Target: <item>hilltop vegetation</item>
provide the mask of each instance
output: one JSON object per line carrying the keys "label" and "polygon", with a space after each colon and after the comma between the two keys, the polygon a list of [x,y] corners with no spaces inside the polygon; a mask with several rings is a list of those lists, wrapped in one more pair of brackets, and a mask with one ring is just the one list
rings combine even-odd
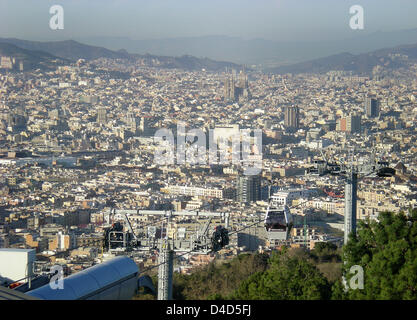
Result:
{"label": "hilltop vegetation", "polygon": [[[197,269],[190,275],[174,274],[173,299],[180,300],[221,299],[232,300],[236,299],[253,300],[313,300],[344,299],[417,299],[417,209],[405,214],[396,214],[388,212],[381,213],[378,221],[360,221],[357,235],[351,235],[348,244],[341,249],[330,243],[317,243],[315,248],[309,252],[301,248],[284,248],[280,251],[275,251],[270,254],[242,254],[225,263],[213,263]],[[363,289],[345,289],[342,282],[342,275],[345,274],[347,284],[356,273],[349,273],[350,268],[356,265],[362,267],[364,271]],[[341,263],[344,256],[346,264]]]}
{"label": "hilltop vegetation", "polygon": [[360,222],[357,235],[351,235],[348,243],[343,250],[347,262],[343,267],[347,275],[347,282],[351,280],[352,275],[346,272],[354,265],[362,266],[364,270],[364,290],[351,290],[343,292],[341,282],[335,283],[333,297],[337,299],[354,299],[413,300],[417,299],[417,208],[407,214],[395,214],[387,212],[379,214],[379,222],[373,221]]}
{"label": "hilltop vegetation", "polygon": [[264,254],[242,254],[228,262],[222,263],[217,265],[213,262],[208,265],[197,270],[190,275],[175,274],[174,279],[174,299],[196,300],[201,299],[215,299],[220,297],[219,293],[225,296],[232,294],[237,288],[240,283],[255,273],[264,272],[268,266],[268,255]]}
{"label": "hilltop vegetation", "polygon": [[[175,273],[173,281],[173,298],[177,300],[233,299],[292,299],[294,296],[277,296],[271,289],[267,295],[260,294],[265,288],[260,285],[253,289],[253,283],[261,279],[265,284],[270,283],[270,288],[275,287],[279,282],[283,288],[288,278],[294,278],[294,283],[302,283],[303,276],[310,275],[312,282],[304,282],[305,290],[311,284],[317,282],[322,292],[317,298],[327,298],[329,294],[322,291],[330,292],[330,285],[334,279],[338,279],[341,274],[340,249],[329,243],[320,243],[315,250],[308,253],[303,249],[285,249],[275,252],[270,255],[265,253],[251,253],[241,254],[227,262],[213,262],[203,267],[197,268],[191,275],[186,275]],[[316,297],[307,294],[299,297],[301,299],[307,299]],[[157,276],[153,278],[156,288],[157,286]],[[148,294],[145,298],[152,298]]]}

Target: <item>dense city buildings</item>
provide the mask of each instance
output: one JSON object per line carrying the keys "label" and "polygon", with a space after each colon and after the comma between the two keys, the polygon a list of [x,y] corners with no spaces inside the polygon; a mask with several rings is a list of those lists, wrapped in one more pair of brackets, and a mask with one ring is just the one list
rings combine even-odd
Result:
{"label": "dense city buildings", "polygon": [[339,118],[336,124],[336,130],[351,133],[361,133],[361,116],[359,115],[351,114],[347,116]]}
{"label": "dense city buildings", "polygon": [[[115,220],[127,226],[124,209],[133,232],[144,241],[140,244],[148,249],[135,253],[135,261],[142,269],[157,265],[158,257],[152,242],[166,235],[184,251],[207,224],[206,231],[227,223],[231,235],[229,246],[216,253],[188,255],[175,262],[176,272],[189,273],[195,266],[207,263],[216,257],[226,260],[241,251],[270,250],[282,244],[312,248],[317,242],[330,241],[339,244],[343,241],[344,197],[344,180],[336,175],[310,175],[307,170],[317,161],[335,162],[346,167],[375,159],[388,161],[398,172],[393,178],[363,177],[358,182],[357,219],[377,219],[379,213],[386,210],[397,212],[416,206],[417,152],[415,142],[417,114],[417,66],[378,79],[340,71],[323,74],[268,74],[252,69],[210,71],[159,67],[155,59],[152,66],[144,60],[99,59],[69,63],[47,71],[10,69],[10,59],[1,59],[0,81],[0,247],[33,249],[44,267],[58,261],[74,273],[103,261],[110,255],[105,231]],[[269,240],[263,225],[269,198],[277,206],[287,205],[294,218],[294,227],[286,241],[278,243]],[[243,175],[241,158],[233,158],[233,143],[244,131],[262,130],[261,156],[253,146],[247,149],[251,159],[262,159],[261,173],[255,175]],[[185,162],[179,163],[176,148],[165,165],[156,163],[155,155],[171,144],[169,138],[162,141],[154,138],[161,128],[171,132],[175,149],[181,136],[177,131],[181,124],[190,135],[185,146]],[[194,151],[190,132],[205,133],[205,163],[189,163]],[[216,153],[216,161],[208,162],[210,141],[223,148],[224,154]],[[173,214],[168,223],[160,218],[169,213]],[[213,214],[208,218],[201,213]]]}

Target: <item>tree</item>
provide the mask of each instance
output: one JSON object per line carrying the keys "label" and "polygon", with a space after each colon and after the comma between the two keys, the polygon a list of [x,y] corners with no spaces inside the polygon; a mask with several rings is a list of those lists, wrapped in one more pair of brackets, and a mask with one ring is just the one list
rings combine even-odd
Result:
{"label": "tree", "polygon": [[406,214],[402,213],[397,214],[389,212],[380,213],[377,221],[372,220],[360,221],[357,234],[350,234],[348,244],[342,249],[345,262],[343,269],[348,284],[353,275],[349,273],[350,268],[355,265],[361,266],[364,271],[364,289],[350,289],[345,293],[335,287],[333,291],[333,298],[364,299],[417,299],[417,209]]}
{"label": "tree", "polygon": [[213,300],[224,299],[228,299],[230,295],[237,289],[241,282],[248,278],[251,275],[259,271],[264,271],[267,267],[269,257],[265,254],[241,254],[229,261],[221,263],[213,262],[203,267],[197,268],[189,275],[185,275],[174,273],[173,284],[174,289],[173,292],[174,299],[186,300],[207,299]]}
{"label": "tree", "polygon": [[317,253],[321,254],[321,253],[329,251],[332,252],[337,250],[337,246],[334,244],[330,242],[317,242],[315,245],[314,249]]}
{"label": "tree", "polygon": [[270,268],[263,272],[259,272],[254,274],[241,284],[234,294],[233,298],[237,299],[254,300],[308,300],[329,299],[331,287],[328,281],[312,263],[303,258],[289,256],[288,251],[284,250],[271,255],[270,262]]}
{"label": "tree", "polygon": [[315,245],[314,249],[310,252],[310,256],[316,261],[314,262],[320,263],[333,261],[334,262],[340,262],[341,260],[340,251],[336,245],[330,242],[317,242]]}

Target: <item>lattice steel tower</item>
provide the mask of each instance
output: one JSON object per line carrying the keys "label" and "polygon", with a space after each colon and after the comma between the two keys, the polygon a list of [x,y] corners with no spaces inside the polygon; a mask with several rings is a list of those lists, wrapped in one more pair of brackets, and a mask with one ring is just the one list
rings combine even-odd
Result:
{"label": "lattice steel tower", "polygon": [[166,239],[161,242],[160,254],[159,259],[158,282],[158,300],[172,300],[173,268],[173,257],[174,253],[169,244],[169,241]]}

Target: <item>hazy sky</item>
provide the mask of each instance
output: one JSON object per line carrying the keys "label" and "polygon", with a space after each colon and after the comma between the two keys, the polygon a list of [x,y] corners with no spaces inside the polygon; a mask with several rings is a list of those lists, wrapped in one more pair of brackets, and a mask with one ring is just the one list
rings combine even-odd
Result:
{"label": "hazy sky", "polygon": [[[95,36],[122,36],[137,39],[183,37],[210,35],[218,35],[237,36],[245,38],[261,38],[277,40],[314,40],[333,39],[337,37],[349,38],[359,33],[417,28],[417,0],[240,0],[30,0],[0,0],[0,37],[14,37],[35,40],[81,38]],[[356,4],[362,5],[365,12],[365,27],[363,31],[349,29],[349,8]],[[61,4],[64,9],[64,30],[52,31],[49,27],[50,14],[48,9],[55,4]]]}

